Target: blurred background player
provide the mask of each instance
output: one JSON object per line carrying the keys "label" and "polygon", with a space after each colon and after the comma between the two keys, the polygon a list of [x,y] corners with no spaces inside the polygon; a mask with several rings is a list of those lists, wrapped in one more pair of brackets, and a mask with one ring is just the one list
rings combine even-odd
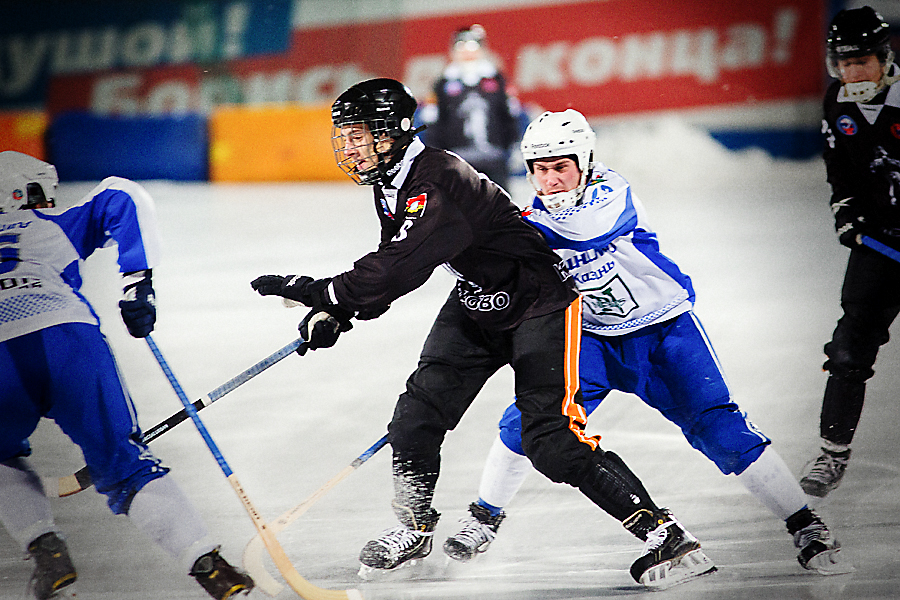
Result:
{"label": "blurred background player", "polygon": [[26,458],[32,453],[28,439],[44,416],[53,420],[81,449],[97,490],[106,496],[112,513],[127,515],[134,524],[178,561],[212,597],[222,600],[253,588],[252,580],[229,565],[207,538],[207,531],[197,511],[143,441],[136,414],[94,310],[80,293],[80,262],[108,243],[118,244],[118,262],[124,277],[124,298],[118,305],[130,335],[145,338],[153,329],[157,315],[150,271],[159,258],[159,244],[152,199],[139,184],[115,177],[105,179],[76,205],[66,210],[53,209],[58,178],[54,166],[24,154],[7,150],[0,155],[0,366],[0,521],[36,565],[29,585],[34,597],[43,600],[69,591],[77,575],[40,480]]}
{"label": "blurred background player", "polygon": [[875,374],[873,368],[880,346],[889,341],[889,328],[900,310],[900,264],[860,244],[862,234],[900,250],[900,208],[897,204],[900,150],[900,86],[894,86],[900,77],[891,47],[889,26],[874,9],[867,7],[840,11],[832,21],[827,39],[827,68],[834,81],[825,94],[823,129],[827,142],[824,157],[828,180],[832,188],[831,203],[838,240],[851,250],[841,292],[842,315],[837,324],[830,342],[825,345],[827,378],[820,418],[821,452],[806,468],[800,482],[806,494],[823,498],[840,484],[851,453],[850,447],[862,413],[867,380]]}
{"label": "blurred background player", "polygon": [[[546,112],[529,125],[521,144],[529,179],[538,194],[523,214],[541,232],[563,260],[582,295],[584,307],[580,370],[584,409],[589,415],[613,389],[635,394],[680,428],[691,445],[713,461],[723,474],[735,474],[747,489],[784,522],[800,551],[798,559],[802,567],[824,573],[845,572],[836,559],[840,547],[820,518],[806,506],[806,496],[766,436],[753,426],[733,401],[710,342],[693,312],[694,291],[690,280],[669,258],[660,253],[657,238],[647,222],[643,206],[624,177],[593,160],[596,136],[581,113],[571,109],[559,113]],[[532,468],[522,451],[520,415],[515,403],[507,409],[500,423],[500,434],[490,450],[480,484],[478,500],[470,505],[471,517],[463,519],[463,528],[445,541],[444,550],[453,559],[468,560],[488,548],[506,514],[501,509],[511,501]]]}
{"label": "blurred background player", "polygon": [[420,111],[420,119],[429,127],[423,137],[428,145],[454,152],[480,172],[508,191],[510,175],[510,156],[521,135],[520,117],[522,113],[518,100],[509,90],[504,76],[490,55],[486,45],[486,33],[481,25],[476,24],[455,32],[451,38],[450,61],[433,87],[433,95]]}
{"label": "blurred background player", "polygon": [[332,346],[352,318],[374,318],[386,311],[393,301],[419,287],[443,264],[458,280],[435,320],[414,370],[397,402],[387,432],[392,451],[393,509],[399,523],[367,543],[359,553],[363,578],[428,557],[440,514],[432,505],[441,465],[441,447],[447,433],[455,428],[488,379],[506,364],[514,370],[516,401],[522,413],[521,444],[534,466],[552,481],[572,485],[646,544],[630,570],[635,580],[652,588],[674,585],[716,570],[698,542],[667,510],[657,507],[638,478],[615,453],[600,449],[597,437],[587,436],[578,379],[578,347],[581,336],[580,296],[559,268],[559,259],[536,230],[526,223],[506,193],[452,153],[426,146],[416,135],[413,118],[417,103],[406,86],[392,79],[373,79],[353,85],[332,104],[333,142],[338,165],[358,184],[372,185],[381,229],[379,248],[355,261],[353,269],[329,278],[265,275],[250,283],[261,295],[277,295],[313,308],[299,327],[311,348]]}

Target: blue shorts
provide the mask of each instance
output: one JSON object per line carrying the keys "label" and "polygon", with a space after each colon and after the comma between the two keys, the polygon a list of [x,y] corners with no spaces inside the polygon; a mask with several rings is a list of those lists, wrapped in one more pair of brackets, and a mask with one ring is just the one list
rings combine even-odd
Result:
{"label": "blue shorts", "polygon": [[[636,332],[621,336],[599,336],[586,331],[582,338],[580,361],[580,379],[585,410],[590,415],[612,390],[635,394],[681,429],[688,442],[715,463],[724,474],[741,473],[760,455],[770,440],[755,427],[732,400],[717,358],[701,325],[691,311],[667,321],[643,328]],[[500,435],[506,446],[522,455],[519,412],[514,403],[505,412],[500,422]]]}
{"label": "blue shorts", "polygon": [[132,498],[145,484],[168,473],[143,442],[134,406],[119,375],[117,366],[105,338],[97,326],[79,323],[66,323],[0,342],[0,461],[31,454],[28,438],[35,430],[41,417],[52,419],[81,449],[96,489],[107,496],[110,507],[115,514],[126,514]]}

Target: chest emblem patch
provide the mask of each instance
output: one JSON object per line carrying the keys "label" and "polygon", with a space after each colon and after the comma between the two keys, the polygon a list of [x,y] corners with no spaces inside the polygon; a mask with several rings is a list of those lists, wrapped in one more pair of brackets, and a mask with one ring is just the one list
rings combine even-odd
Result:
{"label": "chest emblem patch", "polygon": [[895,138],[900,139],[900,123],[895,123],[893,124],[892,124],[890,129],[891,133]]}
{"label": "chest emblem patch", "polygon": [[405,212],[410,216],[421,216],[425,209],[426,205],[427,197],[425,193],[409,199],[406,202]]}
{"label": "chest emblem patch", "polygon": [[858,132],[858,127],[854,120],[850,117],[846,115],[841,115],[837,120],[837,126],[840,131],[844,134],[850,136],[854,135]]}

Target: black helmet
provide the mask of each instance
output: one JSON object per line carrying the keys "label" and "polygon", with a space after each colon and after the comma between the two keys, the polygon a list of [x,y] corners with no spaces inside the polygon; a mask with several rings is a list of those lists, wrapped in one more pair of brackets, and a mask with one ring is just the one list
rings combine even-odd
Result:
{"label": "black helmet", "polygon": [[837,72],[837,60],[842,59],[875,54],[883,64],[893,61],[893,54],[891,50],[889,27],[880,14],[870,7],[866,6],[860,8],[842,10],[832,19],[827,38],[827,66],[830,74],[839,79]]}
{"label": "black helmet", "polygon": [[[335,130],[332,139],[338,165],[359,184],[374,184],[389,172],[418,131],[413,128],[414,115],[417,108],[417,102],[407,86],[396,80],[385,78],[377,78],[355,84],[340,95],[332,105],[332,121]],[[365,124],[377,142],[389,136],[393,141],[390,150],[378,154],[380,160],[377,167],[361,173],[343,154],[343,141],[340,134],[340,129],[354,124]]]}

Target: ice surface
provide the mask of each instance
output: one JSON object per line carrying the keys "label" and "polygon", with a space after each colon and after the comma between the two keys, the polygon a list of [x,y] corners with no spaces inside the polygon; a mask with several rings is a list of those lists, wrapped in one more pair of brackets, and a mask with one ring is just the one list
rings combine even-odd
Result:
{"label": "ice surface", "polygon": [[[600,131],[599,158],[631,180],[659,234],[662,250],[691,275],[698,295],[696,311],[712,339],[736,399],[797,473],[816,450],[819,411],[825,380],[822,349],[839,315],[839,293],[847,252],[835,240],[822,161],[776,162],[760,152],[728,153],[704,134],[669,121]],[[348,184],[268,184],[222,185],[146,182],[157,204],[165,261],[154,273],[160,315],[154,337],[188,395],[196,399],[294,339],[304,309],[284,309],[277,299],[258,297],[248,284],[255,276],[268,273],[328,276],[349,268],[355,259],[374,248],[379,237],[369,189]],[[591,419],[590,427],[638,473],[657,502],[673,509],[719,566],[718,574],[660,593],[673,599],[871,599],[896,597],[900,574],[898,498],[898,346],[890,343],[881,351],[845,481],[820,510],[858,569],[852,574],[823,578],[800,569],[786,529],[732,477],[726,477],[686,443],[676,428],[632,396],[612,394]],[[377,454],[278,536],[300,574],[325,588],[358,587],[367,599],[468,599],[517,600],[640,597],[649,594],[632,582],[627,570],[641,547],[621,526],[572,489],[532,475],[508,509],[509,515],[490,551],[471,564],[447,564],[439,548],[420,565],[367,584],[356,579],[358,551],[366,541],[393,522],[388,450]],[[434,316],[453,281],[440,269],[425,286],[400,300],[381,319],[357,324],[334,348],[287,358],[200,413],[256,508],[270,521],[302,501],[381,437]],[[103,497],[93,490],[52,502],[79,569],[79,599],[206,598],[205,593],[125,519],[108,513]],[[199,508],[230,561],[238,562],[255,529],[191,423],[184,423],[151,444]],[[437,547],[475,497],[483,457],[494,438],[497,419],[511,399],[511,373],[505,369],[492,380],[445,444],[435,506],[444,514],[436,532]],[[116,311],[119,289],[114,250],[103,250],[86,262],[86,291],[100,314],[146,429],[181,409],[145,343],[128,337]],[[43,475],[68,475],[83,465],[79,450],[49,421],[34,434],[34,463]],[[5,532],[0,533],[0,599],[21,599],[31,568]],[[74,203],[91,185],[62,185],[61,202]],[[518,203],[528,197],[527,183],[517,180],[513,192]]]}

